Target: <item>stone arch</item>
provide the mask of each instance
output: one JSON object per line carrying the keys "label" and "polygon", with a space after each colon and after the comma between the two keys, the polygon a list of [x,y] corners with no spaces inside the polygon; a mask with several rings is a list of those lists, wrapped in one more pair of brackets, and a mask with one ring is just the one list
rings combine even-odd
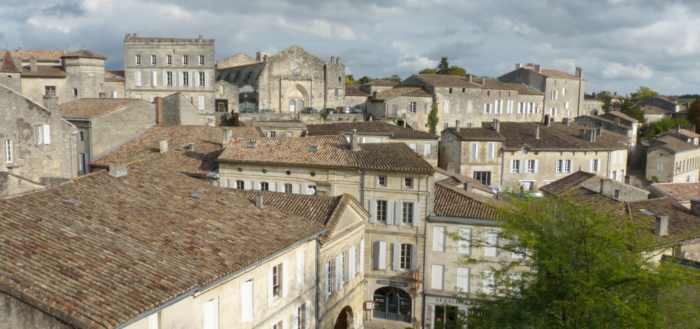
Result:
{"label": "stone arch", "polygon": [[383,287],[376,290],[373,295],[374,305],[373,318],[407,322],[410,323],[412,318],[412,298],[407,292],[399,288],[393,287]]}
{"label": "stone arch", "polygon": [[297,83],[290,87],[285,94],[286,103],[285,101],[283,104],[287,105],[286,112],[295,113],[301,112],[306,107],[310,106],[309,98],[309,94],[305,87],[298,83]]}
{"label": "stone arch", "polygon": [[243,113],[252,112],[258,112],[258,94],[253,86],[249,85],[245,85],[239,89],[239,112]]}
{"label": "stone arch", "polygon": [[335,324],[334,329],[354,329],[354,314],[350,306],[347,306],[342,309],[337,318]]}

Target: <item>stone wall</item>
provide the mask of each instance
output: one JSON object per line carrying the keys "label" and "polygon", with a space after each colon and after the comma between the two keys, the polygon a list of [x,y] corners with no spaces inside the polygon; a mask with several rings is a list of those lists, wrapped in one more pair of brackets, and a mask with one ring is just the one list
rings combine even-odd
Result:
{"label": "stone wall", "polygon": [[162,120],[161,124],[166,126],[183,125],[210,125],[212,120],[215,120],[211,113],[200,113],[188,97],[180,92],[166,97],[162,98],[162,105],[161,112]]}
{"label": "stone wall", "polygon": [[[66,78],[65,93],[69,94],[64,96],[62,101],[66,101],[72,98],[97,98],[104,93],[105,74],[104,63],[104,59],[94,58],[64,58],[64,69],[66,73]],[[75,96],[74,90],[77,90],[77,96]]]}
{"label": "stone wall", "polygon": [[153,104],[141,100],[130,102],[128,106],[124,108],[111,113],[91,119],[91,131],[90,135],[91,151],[92,160],[99,159],[120,146],[139,137],[147,130],[155,125],[155,110]]}

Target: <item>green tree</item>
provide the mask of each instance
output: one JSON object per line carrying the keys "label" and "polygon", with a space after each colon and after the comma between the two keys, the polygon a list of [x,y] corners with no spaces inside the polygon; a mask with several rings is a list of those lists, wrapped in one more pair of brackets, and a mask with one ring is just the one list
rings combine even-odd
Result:
{"label": "green tree", "polygon": [[460,75],[462,76],[466,75],[466,71],[464,68],[457,66],[451,66],[447,71],[445,74],[452,75]]}
{"label": "green tree", "polygon": [[439,74],[447,74],[448,71],[450,67],[449,65],[448,58],[446,57],[442,57],[437,67],[437,70]]}
{"label": "green tree", "polygon": [[438,106],[436,101],[434,100],[432,104],[432,107],[427,119],[426,127],[428,127],[431,134],[436,134],[437,125],[439,120],[438,115]]}
{"label": "green tree", "polygon": [[668,131],[675,129],[679,127],[687,129],[691,129],[691,124],[686,119],[678,118],[665,118],[658,121],[656,121],[645,126],[642,130],[642,136],[648,138],[653,138]]}
{"label": "green tree", "polygon": [[633,100],[626,99],[625,98],[620,105],[620,111],[634,118],[640,122],[640,123],[644,123],[645,121],[644,114],[639,107]]}
{"label": "green tree", "polygon": [[637,100],[649,97],[658,96],[658,92],[655,91],[648,87],[644,86],[640,86],[637,91],[636,91],[631,94],[631,98],[635,100]]}
{"label": "green tree", "polygon": [[687,290],[698,286],[687,270],[671,262],[656,264],[646,252],[654,249],[658,240],[650,231],[652,220],[647,221],[640,217],[631,218],[624,216],[616,217],[618,212],[601,204],[591,204],[575,199],[557,198],[515,199],[512,208],[503,209],[499,220],[502,230],[502,248],[508,252],[526,251],[523,260],[495,269],[496,294],[492,296],[481,295],[470,299],[470,310],[466,317],[469,328],[516,328],[520,329],[549,328],[565,329],[586,328],[699,328],[700,307],[686,295]]}
{"label": "green tree", "polygon": [[371,80],[368,76],[364,76],[360,78],[357,82],[360,84],[365,84],[370,82]]}
{"label": "green tree", "polygon": [[688,114],[687,116],[689,124],[690,124],[695,127],[696,132],[700,131],[700,99],[695,99],[690,105],[688,109]]}
{"label": "green tree", "polygon": [[420,71],[419,74],[436,74],[438,73],[437,69],[433,68],[427,68]]}
{"label": "green tree", "polygon": [[354,76],[351,74],[347,74],[345,79],[346,85],[350,86],[354,84],[355,83]]}

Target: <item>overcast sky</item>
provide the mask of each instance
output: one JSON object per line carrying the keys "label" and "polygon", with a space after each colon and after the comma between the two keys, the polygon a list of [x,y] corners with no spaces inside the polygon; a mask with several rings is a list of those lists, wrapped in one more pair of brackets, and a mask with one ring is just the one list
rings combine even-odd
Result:
{"label": "overcast sky", "polygon": [[696,93],[700,75],[700,1],[648,0],[479,0],[110,0],[2,0],[0,4],[0,48],[67,49],[87,48],[107,55],[109,68],[122,67],[122,42],[125,33],[131,32],[146,36],[206,37],[215,39],[218,59],[240,51],[253,55],[258,51],[276,52],[295,43],[325,59],[332,55],[341,56],[352,75],[379,77],[395,74],[405,77],[423,68],[435,66],[441,56],[477,75],[497,76],[511,70],[517,62],[534,62],[549,67],[573,71],[575,66],[581,66],[588,81],[587,91],[606,89],[628,92],[644,84],[667,94]]}

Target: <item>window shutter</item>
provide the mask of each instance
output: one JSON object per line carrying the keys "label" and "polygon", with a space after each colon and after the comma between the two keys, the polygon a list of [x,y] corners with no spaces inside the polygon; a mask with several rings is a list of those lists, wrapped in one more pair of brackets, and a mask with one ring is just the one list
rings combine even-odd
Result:
{"label": "window shutter", "polygon": [[168,86],[167,83],[168,82],[167,79],[167,71],[163,71],[162,74],[162,79],[163,87],[167,87]]}
{"label": "window shutter", "polygon": [[205,70],[204,72],[204,87],[206,88],[208,85],[208,74]]}
{"label": "window shutter", "polygon": [[291,319],[291,328],[294,329],[299,329],[299,307],[297,307],[297,308],[293,313]]}
{"label": "window shutter", "polygon": [[303,290],[305,278],[304,277],[305,273],[304,272],[304,251],[302,250],[298,250],[300,251],[297,251],[296,259],[297,271],[296,277],[297,281],[297,285],[301,291],[302,290]]}
{"label": "window shutter", "polygon": [[364,272],[364,251],[365,247],[364,244],[364,240],[363,238],[360,242],[360,250],[359,255],[360,253],[359,259],[360,257],[359,266],[359,272]]}
{"label": "window shutter", "polygon": [[534,160],[534,173],[538,173],[538,162],[539,162],[538,160]]}
{"label": "window shutter", "polygon": [[43,143],[43,130],[41,126],[37,126],[34,128],[34,132],[36,139],[36,144],[38,145],[42,145]]}
{"label": "window shutter", "polygon": [[219,329],[219,310],[218,299],[213,299],[208,301],[203,304],[203,329]]}
{"label": "window shutter", "polygon": [[416,245],[412,245],[411,252],[412,252],[411,257],[411,270],[415,271],[416,269],[417,271],[418,256],[417,249],[418,249]]}
{"label": "window shutter", "polygon": [[387,199],[386,203],[387,209],[386,208],[387,218],[387,225],[392,225],[399,224],[395,222],[394,206],[395,202]]}
{"label": "window shutter", "polygon": [[426,143],[425,145],[424,143],[424,156],[426,157],[430,157],[431,155],[431,144]]}
{"label": "window shutter", "polygon": [[380,245],[379,241],[374,241],[372,244],[372,265],[374,270],[378,270],[379,268],[379,253]]}
{"label": "window shutter", "polygon": [[260,182],[255,181],[254,183],[253,181],[254,190],[259,191],[261,187],[260,186]]}
{"label": "window shutter", "polygon": [[402,206],[403,208],[403,202],[401,201],[395,201],[394,204],[394,217],[395,225],[402,225],[403,223],[403,211]]}
{"label": "window shutter", "polygon": [[331,271],[331,262],[326,262],[325,266],[325,270],[323,278],[324,283],[325,282],[324,286],[324,290],[323,293],[327,299],[330,295],[330,286],[329,275]]}
{"label": "window shutter", "polygon": [[153,87],[157,87],[158,86],[157,75],[157,71],[152,71],[151,75],[152,85]]}
{"label": "window shutter", "polygon": [[441,265],[432,265],[431,270],[431,288],[433,289],[442,290],[443,288],[443,266]]}
{"label": "window shutter", "polygon": [[289,270],[288,268],[289,262],[285,261],[282,264],[282,297],[287,297],[289,290],[289,282],[290,284],[289,275]]}
{"label": "window shutter", "polygon": [[184,86],[184,72],[177,72],[179,73],[178,76],[179,86],[182,87]]}
{"label": "window shutter", "polygon": [[432,242],[433,247],[433,251],[437,251],[440,252],[444,251],[444,227],[435,226],[434,228],[433,226],[433,244]]}
{"label": "window shutter", "polygon": [[267,290],[268,304],[272,304],[274,300],[273,289],[273,270],[271,267],[268,271],[268,279]]}
{"label": "window shutter", "polygon": [[349,278],[347,279],[354,278],[356,271],[355,264],[356,266],[356,248],[354,245],[349,249],[348,266]]}
{"label": "window shutter", "polygon": [[400,269],[400,263],[399,265],[400,259],[401,245],[398,243],[393,243],[392,246],[392,264],[393,270],[398,272]]}
{"label": "window shutter", "polygon": [[158,313],[153,313],[155,314],[152,314],[147,317],[148,321],[148,329],[159,329],[159,324],[158,322],[159,318],[158,317]]}
{"label": "window shutter", "polygon": [[341,255],[337,255],[335,259],[335,290],[340,290],[342,287],[342,272],[343,266],[342,261],[342,257]]}
{"label": "window shutter", "polygon": [[197,72],[195,71],[191,71],[190,74],[190,87],[192,88],[196,88],[198,85],[198,79]]}
{"label": "window shutter", "polygon": [[497,256],[498,235],[495,233],[487,233],[486,238],[486,244],[484,252],[484,255],[488,257],[493,257]]}
{"label": "window shutter", "polygon": [[377,201],[369,199],[368,202],[369,221],[370,223],[374,223],[376,219],[375,217],[376,211],[376,202]]}
{"label": "window shutter", "polygon": [[253,321],[253,281],[249,280],[242,283],[241,288],[241,321],[244,322]]}
{"label": "window shutter", "polygon": [[385,270],[386,268],[387,248],[386,242],[384,241],[379,241],[378,265],[378,269],[381,270]]}
{"label": "window shutter", "polygon": [[467,228],[462,228],[460,229],[459,230],[459,253],[462,254],[466,255],[470,254],[471,238],[471,229]]}

